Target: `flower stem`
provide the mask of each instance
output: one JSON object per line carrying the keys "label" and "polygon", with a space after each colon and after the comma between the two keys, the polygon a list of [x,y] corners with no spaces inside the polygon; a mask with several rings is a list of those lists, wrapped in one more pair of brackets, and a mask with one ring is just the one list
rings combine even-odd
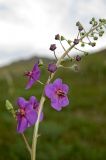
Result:
{"label": "flower stem", "polygon": [[[40,115],[42,111],[45,100],[46,99],[45,96],[44,89],[40,100],[40,101],[39,107],[38,118],[36,123],[34,127],[33,137],[32,142],[32,149],[31,156],[31,160],[36,160],[36,148],[37,144],[38,132],[40,120]],[[75,44],[71,45],[67,50],[66,49],[62,56],[58,59],[56,64],[58,68],[58,66],[62,63],[61,62],[64,58],[75,46]],[[87,38],[89,34],[96,29],[102,25],[104,24],[99,24],[99,25],[95,27],[91,30],[91,28],[84,36],[83,35],[80,39],[81,42],[86,36]],[[50,75],[47,81],[46,84],[49,84],[50,82],[53,78],[56,72],[55,72],[51,74],[51,77]]]}
{"label": "flower stem", "polygon": [[26,146],[26,147],[28,150],[31,156],[31,149],[27,140],[24,134],[21,134]]}

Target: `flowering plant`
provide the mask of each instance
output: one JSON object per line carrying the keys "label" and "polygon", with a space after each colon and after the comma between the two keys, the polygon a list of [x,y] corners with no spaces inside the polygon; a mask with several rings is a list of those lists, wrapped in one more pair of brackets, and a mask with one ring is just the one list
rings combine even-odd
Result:
{"label": "flowering plant", "polygon": [[[65,37],[58,34],[55,36],[55,40],[59,41],[64,51],[64,53],[58,58],[56,54],[56,50],[57,48],[56,44],[51,44],[49,49],[52,51],[55,57],[55,62],[49,63],[47,69],[49,73],[49,76],[46,82],[44,83],[41,82],[40,79],[41,74],[40,67],[44,65],[40,59],[36,64],[35,62],[33,69],[30,71],[25,73],[25,76],[29,77],[28,78],[28,82],[26,86],[26,89],[31,89],[35,83],[40,83],[44,85],[44,88],[42,93],[41,96],[40,102],[37,100],[35,96],[30,96],[29,100],[25,100],[22,96],[17,99],[17,104],[18,108],[19,109],[15,110],[11,103],[7,100],[6,102],[6,106],[9,111],[10,111],[17,122],[17,132],[22,135],[22,136],[24,140],[31,157],[31,160],[35,160],[36,158],[36,150],[38,135],[39,124],[43,119],[44,115],[43,113],[43,109],[44,103],[47,97],[50,101],[51,105],[51,107],[57,111],[60,111],[65,107],[69,105],[68,95],[69,89],[68,85],[59,78],[55,79],[52,83],[52,81],[59,67],[64,68],[69,69],[67,68],[77,71],[79,67],[75,64],[70,67],[69,67],[62,65],[62,62],[67,60],[66,56],[70,62],[74,61],[80,61],[82,57],[87,55],[89,54],[76,46],[81,45],[82,48],[86,45],[93,47],[96,45],[96,40],[104,34],[104,28],[106,28],[106,20],[104,19],[99,19],[99,21],[98,21],[94,18],[92,18],[90,22],[91,26],[87,33],[85,29],[83,26],[80,22],[77,22],[76,25],[78,28],[78,33],[74,40],[67,40]],[[28,128],[29,128],[34,125],[34,128],[32,140],[32,146],[30,146],[24,134],[24,131]],[[74,57],[70,56],[70,52],[73,48],[74,49],[83,53],[82,55],[77,55]],[[68,49],[65,48],[62,41],[66,41],[68,43],[69,47]]]}

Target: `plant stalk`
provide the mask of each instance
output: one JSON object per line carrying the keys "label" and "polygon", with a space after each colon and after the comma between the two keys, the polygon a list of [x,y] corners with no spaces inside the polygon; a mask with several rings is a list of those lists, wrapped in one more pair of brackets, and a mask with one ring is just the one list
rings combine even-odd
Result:
{"label": "plant stalk", "polygon": [[[37,144],[38,132],[40,119],[40,115],[42,111],[45,100],[46,99],[45,96],[44,89],[40,100],[38,115],[38,118],[36,123],[34,127],[33,137],[32,142],[32,149],[31,156],[31,160],[36,160],[36,148]],[[56,62],[57,68],[61,63],[61,62],[65,57],[76,45],[75,44],[71,45],[67,50],[66,49],[62,56],[58,59],[57,64]],[[83,36],[78,40],[81,41],[86,37],[93,31],[99,27],[103,25],[104,24],[100,24],[90,30]],[[48,79],[46,83],[47,84],[51,83],[50,82],[53,78],[56,72],[52,73],[50,77]]]}

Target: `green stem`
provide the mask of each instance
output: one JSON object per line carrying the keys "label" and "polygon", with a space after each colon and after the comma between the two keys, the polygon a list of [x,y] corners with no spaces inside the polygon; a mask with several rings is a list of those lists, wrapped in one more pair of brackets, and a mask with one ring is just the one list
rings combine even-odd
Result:
{"label": "green stem", "polygon": [[27,140],[24,134],[21,134],[26,146],[26,147],[28,150],[31,156],[31,149]]}
{"label": "green stem", "polygon": [[[66,50],[61,41],[62,40],[59,40],[62,47],[65,52],[66,52]],[[69,58],[71,57],[69,56],[67,52],[68,59]]]}

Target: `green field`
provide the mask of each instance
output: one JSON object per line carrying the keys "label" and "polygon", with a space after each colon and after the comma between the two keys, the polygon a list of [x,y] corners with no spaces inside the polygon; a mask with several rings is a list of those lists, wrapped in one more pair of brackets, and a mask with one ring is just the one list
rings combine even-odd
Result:
{"label": "green field", "polygon": [[[70,105],[62,110],[60,113],[51,108],[49,100],[46,101],[44,107],[44,119],[40,126],[39,134],[41,135],[38,140],[37,156],[37,160],[106,160],[106,51],[102,51],[99,53],[95,54],[84,57],[79,64],[80,64],[80,71],[76,73],[70,70],[62,70],[60,69],[54,78],[58,77],[62,78],[64,82],[70,86],[69,98],[70,96]],[[16,123],[10,114],[6,111],[5,104],[5,100],[9,99],[14,105],[16,108],[16,101],[18,96],[23,96],[28,99],[31,95],[35,95],[39,100],[43,87],[39,84],[35,85],[29,90],[25,90],[26,79],[23,75],[25,71],[31,69],[34,63],[34,59],[18,62],[6,67],[0,69],[0,160],[29,160],[30,158],[25,147],[21,137],[16,131]],[[48,72],[43,69],[42,70],[41,82],[45,82],[48,76]],[[32,129],[28,129],[25,133],[31,143],[31,139],[33,127]],[[67,66],[69,63],[67,61]]]}

